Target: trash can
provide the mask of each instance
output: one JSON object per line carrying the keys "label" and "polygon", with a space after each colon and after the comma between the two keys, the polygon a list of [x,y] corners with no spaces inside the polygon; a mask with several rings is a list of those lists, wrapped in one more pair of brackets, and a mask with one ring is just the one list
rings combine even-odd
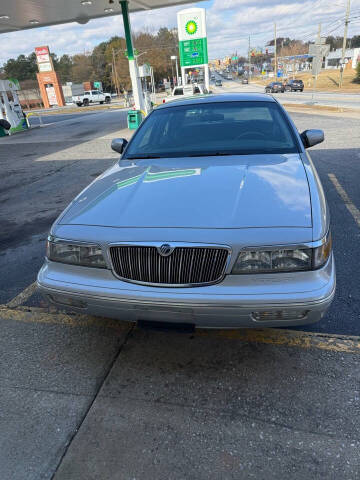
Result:
{"label": "trash can", "polygon": [[142,121],[142,115],[140,111],[138,110],[130,110],[129,109],[127,118],[128,126],[129,129],[137,129],[140,125]]}

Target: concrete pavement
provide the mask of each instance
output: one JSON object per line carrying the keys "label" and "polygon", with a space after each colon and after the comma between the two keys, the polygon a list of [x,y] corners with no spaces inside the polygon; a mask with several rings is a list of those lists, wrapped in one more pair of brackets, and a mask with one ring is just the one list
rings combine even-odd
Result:
{"label": "concrete pavement", "polygon": [[335,479],[342,478],[352,480],[358,478],[359,422],[360,339],[274,330],[235,332],[196,331],[192,334],[173,331],[152,331],[109,320],[22,309],[0,309],[1,328],[1,354],[0,476],[1,480],[80,480],[215,479]]}

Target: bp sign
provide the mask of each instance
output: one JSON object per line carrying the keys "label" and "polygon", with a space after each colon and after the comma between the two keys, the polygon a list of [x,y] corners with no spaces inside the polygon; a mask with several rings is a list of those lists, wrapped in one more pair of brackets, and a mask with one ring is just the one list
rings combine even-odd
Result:
{"label": "bp sign", "polygon": [[208,63],[207,43],[206,30],[205,10],[201,8],[193,8],[180,11],[177,15],[178,25],[180,63],[181,67],[185,67],[200,66]]}

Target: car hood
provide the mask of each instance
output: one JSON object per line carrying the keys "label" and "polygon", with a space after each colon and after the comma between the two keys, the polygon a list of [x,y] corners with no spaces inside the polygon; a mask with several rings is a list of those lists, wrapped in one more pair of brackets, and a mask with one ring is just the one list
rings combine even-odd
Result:
{"label": "car hood", "polygon": [[113,227],[206,228],[296,227],[312,227],[310,194],[306,174],[299,153],[286,155],[253,155],[158,159],[154,160],[121,161],[105,172],[84,190],[70,205],[59,220],[60,224],[96,225]]}

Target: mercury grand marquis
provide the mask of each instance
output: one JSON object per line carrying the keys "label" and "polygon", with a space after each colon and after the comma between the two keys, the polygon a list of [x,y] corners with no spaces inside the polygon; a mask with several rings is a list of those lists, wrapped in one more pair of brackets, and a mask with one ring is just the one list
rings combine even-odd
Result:
{"label": "mercury grand marquis", "polygon": [[48,238],[45,262],[38,275],[38,286],[50,302],[81,312],[131,321],[179,322],[204,327],[228,328],[300,325],[319,321],[330,305],[335,293],[335,268],[332,250],[329,211],[320,180],[307,149],[324,140],[322,130],[307,130],[299,134],[288,114],[273,97],[263,94],[223,94],[184,99],[161,105],[148,115],[129,142],[124,139],[113,139],[112,148],[121,155],[120,159],[77,196],[53,224]]}

